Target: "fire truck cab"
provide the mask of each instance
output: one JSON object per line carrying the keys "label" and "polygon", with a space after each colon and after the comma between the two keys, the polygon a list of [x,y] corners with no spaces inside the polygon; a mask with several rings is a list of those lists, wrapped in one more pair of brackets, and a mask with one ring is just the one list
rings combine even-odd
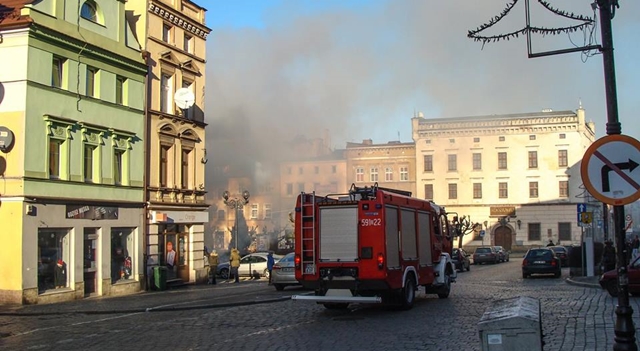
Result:
{"label": "fire truck cab", "polygon": [[456,270],[451,258],[453,235],[445,210],[433,202],[411,197],[410,192],[378,187],[377,183],[370,187],[357,187],[353,184],[348,193],[319,196],[314,193],[302,193],[298,196],[295,209],[295,277],[304,287],[315,290],[315,295],[294,295],[292,299],[314,301],[328,308],[345,308],[351,303],[385,303],[399,306],[404,309],[412,308],[418,287],[423,285],[426,293],[435,293],[441,298],[447,298],[456,277]]}

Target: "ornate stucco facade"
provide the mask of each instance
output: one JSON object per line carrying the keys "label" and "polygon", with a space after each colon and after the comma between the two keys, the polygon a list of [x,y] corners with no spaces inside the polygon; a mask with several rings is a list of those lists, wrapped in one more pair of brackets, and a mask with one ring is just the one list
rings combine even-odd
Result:
{"label": "ornate stucco facade", "polygon": [[15,138],[11,146],[0,152],[0,175],[4,183],[0,199],[0,221],[3,225],[3,251],[12,253],[0,258],[3,276],[0,280],[0,302],[29,304],[62,301],[92,296],[120,295],[140,291],[143,278],[142,232],[144,225],[143,161],[144,157],[144,80],[146,69],[134,30],[134,18],[144,23],[146,14],[133,11],[124,1],[90,0],[75,2],[14,0],[4,2],[0,9],[0,55],[8,64],[0,65],[0,124],[12,132]]}
{"label": "ornate stucco facade", "polygon": [[[204,224],[208,222],[207,204],[205,200],[205,165],[208,161],[206,148],[204,100],[205,84],[206,40],[210,30],[205,24],[205,8],[187,0],[152,0],[147,3],[148,23],[146,28],[140,28],[146,38],[144,47],[149,73],[147,83],[147,131],[148,136],[145,193],[147,204],[147,233],[146,237],[147,271],[150,277],[153,267],[162,266],[168,268],[167,277],[169,281],[194,282],[207,281],[203,259],[204,239]],[[173,248],[176,254],[169,254],[169,245]]]}
{"label": "ornate stucco facade", "polygon": [[[580,173],[580,163],[584,152],[595,139],[594,123],[585,121],[585,111],[581,107],[576,111],[546,111],[535,113],[449,118],[427,119],[415,116],[412,120],[413,137],[416,147],[416,182],[417,196],[432,199],[437,203],[446,206],[446,210],[470,217],[473,223],[481,223],[485,234],[481,238],[478,232],[465,236],[464,241],[465,246],[500,245],[508,248],[540,245],[552,240],[566,245],[580,242],[582,233],[577,221],[576,204],[586,202],[588,198],[583,188]],[[599,204],[588,204],[597,209]]]}

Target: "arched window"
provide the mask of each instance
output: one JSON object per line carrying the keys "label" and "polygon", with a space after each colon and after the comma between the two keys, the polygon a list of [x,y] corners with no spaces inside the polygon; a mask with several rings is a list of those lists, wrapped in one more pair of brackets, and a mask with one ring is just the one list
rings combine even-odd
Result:
{"label": "arched window", "polygon": [[97,6],[94,0],[88,0],[83,3],[83,4],[81,8],[80,14],[82,18],[89,20],[93,22],[98,22],[97,15]]}

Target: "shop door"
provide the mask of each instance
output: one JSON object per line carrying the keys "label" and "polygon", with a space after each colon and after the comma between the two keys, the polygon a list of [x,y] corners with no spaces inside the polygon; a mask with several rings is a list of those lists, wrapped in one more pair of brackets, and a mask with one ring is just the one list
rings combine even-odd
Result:
{"label": "shop door", "polygon": [[98,240],[98,235],[96,234],[94,229],[85,229],[84,237],[83,264],[84,296],[90,296],[95,294],[97,290],[97,272],[96,247]]}
{"label": "shop door", "polygon": [[498,226],[495,231],[495,241],[494,245],[498,246],[502,246],[505,250],[510,251],[512,246],[512,232],[510,228],[506,226]]}
{"label": "shop door", "polygon": [[188,252],[189,254],[188,245],[188,238],[187,234],[178,234],[177,244],[177,272],[178,278],[186,282],[190,280],[189,273],[189,261]]}

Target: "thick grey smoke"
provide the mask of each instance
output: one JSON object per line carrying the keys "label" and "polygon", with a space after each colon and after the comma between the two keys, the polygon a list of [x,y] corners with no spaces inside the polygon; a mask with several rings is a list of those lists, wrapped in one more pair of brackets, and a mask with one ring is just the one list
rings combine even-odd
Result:
{"label": "thick grey smoke", "polygon": [[[427,118],[484,115],[541,111],[544,107],[558,110],[577,109],[580,99],[587,112],[587,119],[595,121],[599,136],[603,136],[606,117],[602,62],[600,55],[588,58],[577,53],[528,60],[524,38],[482,45],[467,38],[467,31],[487,22],[505,8],[506,0],[421,0],[383,1],[376,5],[345,9],[312,13],[302,10],[298,1],[290,0],[268,13],[265,29],[216,30],[208,38],[207,88],[208,148],[214,153],[213,160],[216,164],[241,163],[247,165],[259,159],[267,169],[270,161],[288,157],[289,143],[297,134],[316,139],[327,129],[331,137],[331,147],[343,148],[346,142],[371,138],[380,143],[398,139],[410,142],[410,119],[415,111],[422,111]],[[640,50],[638,44],[640,1],[622,1],[613,21],[620,113],[624,133],[634,136],[640,134],[630,122],[640,106],[637,94],[640,75],[634,61]],[[582,33],[534,38],[534,50],[543,51],[583,44],[585,40]],[[507,33],[525,26],[524,1],[520,1],[505,20],[488,30],[487,34]],[[533,25],[548,27],[560,27],[576,23],[543,10],[536,0],[531,0]],[[593,16],[589,1],[548,1],[555,7],[587,16]],[[601,42],[599,28],[594,32],[597,42]],[[215,16],[215,8],[210,7],[208,15]]]}

